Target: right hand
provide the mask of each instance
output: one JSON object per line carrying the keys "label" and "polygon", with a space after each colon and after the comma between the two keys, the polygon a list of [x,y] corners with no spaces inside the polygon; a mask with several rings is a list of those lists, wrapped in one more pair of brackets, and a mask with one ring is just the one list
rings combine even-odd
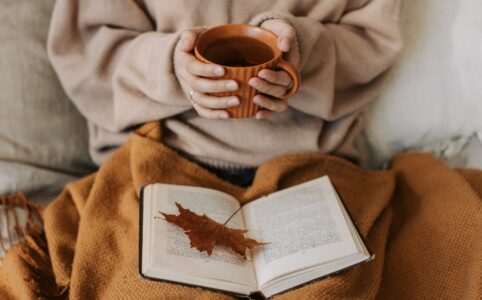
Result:
{"label": "right hand", "polygon": [[235,96],[219,97],[208,95],[208,93],[225,92],[231,92],[238,89],[238,84],[233,80],[209,79],[224,76],[225,70],[222,66],[214,64],[206,64],[196,59],[192,52],[198,35],[201,31],[186,30],[181,34],[181,38],[176,46],[174,56],[174,67],[176,75],[184,89],[188,95],[192,91],[192,99],[188,97],[197,113],[203,117],[211,119],[225,119],[229,118],[229,113],[224,109],[239,105],[239,98]]}

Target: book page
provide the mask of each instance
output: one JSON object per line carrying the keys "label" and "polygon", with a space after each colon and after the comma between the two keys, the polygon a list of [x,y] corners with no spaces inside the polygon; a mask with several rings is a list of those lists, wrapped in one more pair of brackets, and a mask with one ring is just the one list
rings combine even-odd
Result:
{"label": "book page", "polygon": [[278,277],[358,252],[337,200],[334,195],[327,177],[320,178],[273,194],[267,197],[251,202],[243,208],[246,225],[251,237],[271,244],[259,248],[252,252],[256,275],[260,286]]}
{"label": "book page", "polygon": [[[145,196],[145,203],[150,202],[152,206],[149,210],[149,215],[144,216],[151,225],[149,237],[150,243],[149,254],[152,267],[184,274],[217,280],[241,283],[252,286],[257,286],[252,263],[249,258],[245,260],[227,248],[216,246],[209,257],[205,251],[201,252],[190,246],[190,241],[181,228],[164,220],[159,211],[170,214],[179,215],[175,202],[199,215],[205,214],[217,222],[223,223],[240,207],[237,200],[226,194],[217,191],[201,188],[155,184],[151,190],[150,196]],[[229,221],[228,226],[234,228],[244,228],[244,225],[241,212],[239,212]]]}

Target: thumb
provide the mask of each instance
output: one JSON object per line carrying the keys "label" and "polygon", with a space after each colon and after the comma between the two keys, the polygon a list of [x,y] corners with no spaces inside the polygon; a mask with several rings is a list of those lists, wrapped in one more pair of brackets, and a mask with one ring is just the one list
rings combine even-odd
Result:
{"label": "thumb", "polygon": [[261,24],[261,28],[262,27],[269,30],[274,33],[278,36],[278,41],[277,43],[280,50],[284,52],[289,52],[293,47],[296,43],[296,32],[294,28],[290,24],[283,20],[279,19],[272,19],[266,21]]}
{"label": "thumb", "polygon": [[181,48],[182,51],[187,52],[191,52],[193,49],[198,36],[200,33],[206,30],[206,28],[200,28],[198,29],[192,29],[186,30],[181,33],[180,41],[179,41]]}

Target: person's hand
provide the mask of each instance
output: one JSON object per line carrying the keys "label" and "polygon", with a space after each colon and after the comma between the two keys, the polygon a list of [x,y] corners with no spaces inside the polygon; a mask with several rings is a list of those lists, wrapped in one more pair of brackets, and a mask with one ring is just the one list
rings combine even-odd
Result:
{"label": "person's hand", "polygon": [[[289,108],[285,100],[278,99],[286,95],[292,84],[292,78],[286,71],[275,71],[267,69],[263,69],[258,74],[258,76],[250,79],[249,84],[263,94],[254,96],[253,102],[264,108],[256,114],[256,119],[263,119],[268,117],[274,112],[281,112]],[[280,19],[271,19],[263,22],[260,26],[274,33],[278,36],[278,46],[281,51],[285,53],[285,59],[298,68],[300,63],[300,55],[297,43],[295,28],[285,21]]]}
{"label": "person's hand", "polygon": [[219,97],[209,95],[206,93],[225,92],[230,92],[238,89],[238,84],[233,80],[228,80],[210,79],[225,75],[225,69],[221,66],[214,64],[206,64],[196,59],[192,53],[199,31],[188,30],[183,32],[175,50],[174,57],[174,66],[176,75],[184,89],[189,93],[189,97],[193,107],[200,116],[211,119],[225,119],[229,118],[229,113],[224,109],[239,105],[239,100],[237,96]]}

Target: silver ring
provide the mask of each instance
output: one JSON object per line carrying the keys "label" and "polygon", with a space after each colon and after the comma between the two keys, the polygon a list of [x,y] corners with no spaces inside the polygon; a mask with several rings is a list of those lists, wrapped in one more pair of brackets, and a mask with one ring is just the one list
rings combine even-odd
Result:
{"label": "silver ring", "polygon": [[194,90],[191,90],[189,93],[189,97],[190,101],[194,104],[193,93],[194,95]]}

